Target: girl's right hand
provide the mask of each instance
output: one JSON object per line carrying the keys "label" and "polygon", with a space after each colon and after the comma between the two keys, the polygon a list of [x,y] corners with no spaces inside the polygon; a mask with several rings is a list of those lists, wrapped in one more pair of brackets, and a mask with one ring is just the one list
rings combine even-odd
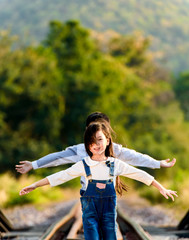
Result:
{"label": "girl's right hand", "polygon": [[24,174],[28,172],[33,169],[32,164],[32,162],[28,161],[20,161],[20,163],[19,161],[20,165],[16,165],[16,171],[22,174]]}
{"label": "girl's right hand", "polygon": [[31,184],[33,185],[30,185],[22,189],[19,193],[19,195],[23,195],[27,194],[32,191],[36,189],[36,188],[35,184]]}

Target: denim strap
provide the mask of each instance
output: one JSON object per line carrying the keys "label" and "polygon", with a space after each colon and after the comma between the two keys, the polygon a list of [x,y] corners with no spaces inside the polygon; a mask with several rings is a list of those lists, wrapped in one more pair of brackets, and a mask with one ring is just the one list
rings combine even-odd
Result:
{"label": "denim strap", "polygon": [[106,161],[106,165],[110,168],[110,176],[114,176],[114,162]]}
{"label": "denim strap", "polygon": [[84,159],[82,161],[84,165],[85,171],[87,177],[92,176],[91,173],[90,168],[86,163]]}

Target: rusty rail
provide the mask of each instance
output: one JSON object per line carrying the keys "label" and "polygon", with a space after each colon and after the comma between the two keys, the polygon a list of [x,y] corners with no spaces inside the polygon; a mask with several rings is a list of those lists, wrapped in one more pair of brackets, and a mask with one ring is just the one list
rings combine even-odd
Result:
{"label": "rusty rail", "polygon": [[[80,239],[84,239],[82,224],[82,217],[80,203],[76,203],[71,209],[67,215],[66,215],[46,229],[38,229],[36,232],[36,229],[14,229],[14,228],[4,214],[0,210],[0,239],[4,240],[7,239],[15,239],[20,240],[22,239],[33,240],[34,238],[38,240],[47,240]],[[125,214],[118,207],[118,216],[117,220],[118,224],[118,228],[117,239],[122,240],[126,239],[129,240],[151,240],[152,238],[151,233],[153,236],[153,232],[148,225],[145,229],[138,224]],[[181,230],[168,228],[166,229],[158,229],[159,233],[157,234],[163,234],[164,237],[171,236],[179,236],[189,237],[189,230]]]}

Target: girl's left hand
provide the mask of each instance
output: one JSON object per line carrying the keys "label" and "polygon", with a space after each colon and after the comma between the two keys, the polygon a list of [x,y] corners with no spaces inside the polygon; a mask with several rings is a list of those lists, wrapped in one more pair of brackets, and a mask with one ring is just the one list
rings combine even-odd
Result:
{"label": "girl's left hand", "polygon": [[175,191],[164,189],[159,192],[167,199],[170,197],[172,200],[173,202],[174,200],[174,196],[178,197],[177,192]]}
{"label": "girl's left hand", "polygon": [[170,159],[162,160],[160,162],[160,167],[169,168],[174,166],[176,162],[176,160],[174,157],[173,160],[170,161]]}
{"label": "girl's left hand", "polygon": [[23,195],[27,194],[35,189],[36,189],[36,188],[35,184],[33,184],[31,185],[26,187],[22,189],[19,193],[19,195]]}

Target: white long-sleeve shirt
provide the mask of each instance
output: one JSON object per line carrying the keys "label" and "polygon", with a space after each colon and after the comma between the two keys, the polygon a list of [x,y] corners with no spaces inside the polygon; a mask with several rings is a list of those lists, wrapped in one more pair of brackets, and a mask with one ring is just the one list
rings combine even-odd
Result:
{"label": "white long-sleeve shirt", "polygon": [[[62,151],[49,154],[37,160],[32,162],[33,169],[37,169],[40,168],[57,166],[66,164],[71,163],[75,163],[79,161],[88,156],[87,152],[86,152],[84,144],[80,144],[69,147]],[[115,157],[133,166],[138,166],[152,168],[160,168],[160,162],[145,154],[139,153],[134,150],[133,150],[123,147],[119,144],[113,143],[113,148]]]}
{"label": "white long-sleeve shirt", "polygon": [[[114,177],[113,177],[115,185],[115,182],[116,176],[124,176],[142,182],[147,185],[150,185],[154,179],[154,177],[153,177],[144,171],[141,170],[131,166],[124,162],[120,160],[115,158],[109,157],[108,160],[112,162],[113,160],[114,162]],[[89,185],[88,184],[88,179],[85,172],[84,166],[82,161],[80,161],[68,168],[68,169],[58,172],[47,177],[51,186],[56,186],[68,181],[74,178],[81,176],[85,179],[86,184],[85,186]],[[85,160],[87,164],[90,168],[92,176],[92,179],[99,180],[106,180],[112,178],[109,174],[110,168],[106,166],[106,161],[95,161],[90,158],[91,157],[86,157]]]}

